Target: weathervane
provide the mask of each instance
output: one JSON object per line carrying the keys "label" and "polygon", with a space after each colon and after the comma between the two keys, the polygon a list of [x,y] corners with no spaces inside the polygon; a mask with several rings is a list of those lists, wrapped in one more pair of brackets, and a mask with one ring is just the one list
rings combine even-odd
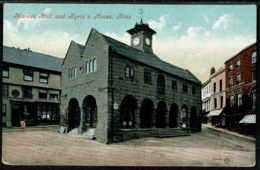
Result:
{"label": "weathervane", "polygon": [[143,20],[143,13],[144,13],[142,8],[138,9],[140,10],[139,14],[141,14],[141,23],[140,21],[141,25],[143,22],[142,18]]}

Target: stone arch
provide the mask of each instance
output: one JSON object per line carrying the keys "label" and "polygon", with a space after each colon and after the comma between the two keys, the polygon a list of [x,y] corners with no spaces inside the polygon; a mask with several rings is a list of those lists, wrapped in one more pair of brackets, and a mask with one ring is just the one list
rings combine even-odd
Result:
{"label": "stone arch", "polygon": [[196,126],[197,118],[196,113],[197,115],[197,110],[195,106],[193,106],[192,108],[191,106],[190,119],[190,128],[195,128]]}
{"label": "stone arch", "polygon": [[86,126],[92,128],[96,128],[98,121],[98,111],[97,107],[96,100],[92,95],[89,95],[85,97],[83,101],[82,106],[83,111],[85,114],[85,120]]}
{"label": "stone arch", "polygon": [[123,98],[120,109],[121,125],[122,128],[134,128],[135,126],[135,114],[137,107],[137,100],[132,95],[128,95]]}
{"label": "stone arch", "polygon": [[178,105],[175,103],[173,103],[170,108],[169,117],[169,126],[170,128],[174,128],[178,127],[178,120],[177,122],[178,114]]}
{"label": "stone arch", "polygon": [[167,107],[165,102],[164,101],[160,101],[157,106],[156,115],[156,127],[159,128],[166,128],[166,123],[165,119],[167,111]]}
{"label": "stone arch", "polygon": [[140,127],[143,128],[151,128],[152,126],[152,116],[154,108],[154,105],[152,101],[148,98],[147,98],[143,100],[141,104],[140,113]]}
{"label": "stone arch", "polygon": [[71,98],[73,99],[70,99],[68,107],[68,131],[72,130],[74,128],[78,128],[80,124],[80,109],[78,100],[75,98]]}

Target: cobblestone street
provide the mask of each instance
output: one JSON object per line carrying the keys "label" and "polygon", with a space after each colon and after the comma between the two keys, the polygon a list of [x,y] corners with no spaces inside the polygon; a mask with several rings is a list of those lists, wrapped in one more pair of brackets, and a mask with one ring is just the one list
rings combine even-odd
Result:
{"label": "cobblestone street", "polygon": [[3,163],[11,165],[72,165],[95,166],[244,166],[253,166],[255,162],[255,142],[206,128],[200,133],[194,133],[190,136],[185,137],[165,138],[145,138],[126,141],[121,143],[106,145],[99,142],[65,134],[58,133],[56,129],[47,129],[41,130],[6,130],[3,131]]}

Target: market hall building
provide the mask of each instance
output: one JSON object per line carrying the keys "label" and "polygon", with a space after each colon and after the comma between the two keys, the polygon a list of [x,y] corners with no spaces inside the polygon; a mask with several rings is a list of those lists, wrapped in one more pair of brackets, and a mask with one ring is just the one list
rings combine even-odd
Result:
{"label": "market hall building", "polygon": [[3,69],[2,74],[3,78],[2,93],[2,121],[3,125],[19,127],[21,121],[25,121],[26,126],[33,125],[42,125],[59,124],[59,114],[61,87],[61,66],[63,59],[35,52],[29,49],[22,49],[11,47],[3,46]]}
{"label": "market hall building", "polygon": [[80,134],[92,134],[98,141],[106,143],[117,142],[134,138],[152,136],[155,132],[176,130],[177,129],[185,129],[191,131],[201,131],[201,82],[188,70],[177,67],[162,60],[153,53],[153,36],[156,32],[150,28],[148,24],[144,24],[141,19],[141,23],[136,23],[135,27],[127,31],[131,36],[131,46],[125,44],[100,33],[93,27],[84,46],[72,41],[68,49],[62,65],[62,83],[61,108],[61,126],[66,127],[66,132],[75,131]]}

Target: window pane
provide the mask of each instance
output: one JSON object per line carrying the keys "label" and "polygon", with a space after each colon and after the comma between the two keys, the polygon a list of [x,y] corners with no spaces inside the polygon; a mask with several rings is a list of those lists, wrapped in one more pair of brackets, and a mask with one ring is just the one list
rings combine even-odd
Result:
{"label": "window pane", "polygon": [[4,65],[3,70],[3,77],[9,77],[9,67],[5,67]]}
{"label": "window pane", "polygon": [[97,67],[96,69],[97,66],[96,63],[96,59],[94,59],[93,62],[93,72],[96,72]]}
{"label": "window pane", "polygon": [[86,74],[88,74],[89,73],[88,62],[86,62]]}
{"label": "window pane", "polygon": [[134,67],[130,67],[130,77],[132,77],[133,79],[134,75]]}
{"label": "window pane", "polygon": [[125,70],[125,77],[130,77],[130,68],[127,66]]}

